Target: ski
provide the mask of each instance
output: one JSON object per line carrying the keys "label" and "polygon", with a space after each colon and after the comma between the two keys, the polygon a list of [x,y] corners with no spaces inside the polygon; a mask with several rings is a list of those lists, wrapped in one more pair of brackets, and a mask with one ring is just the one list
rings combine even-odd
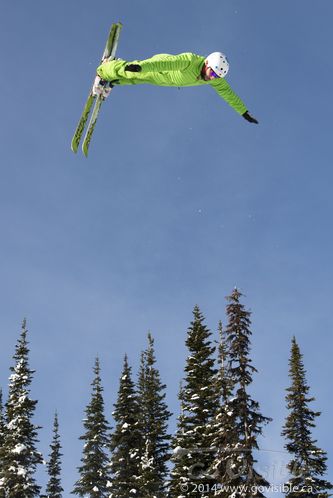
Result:
{"label": "ski", "polygon": [[[86,101],[79,121],[71,142],[71,148],[74,153],[76,153],[78,149],[82,136],[92,108],[93,106],[93,110],[82,146],[82,151],[87,158],[90,141],[96,124],[96,121],[104,98],[100,96],[97,97],[92,94],[92,86]],[[115,58],[120,32],[122,28],[122,24],[119,22],[112,25],[109,34],[105,48],[102,57],[101,61],[102,63],[106,58],[111,60]]]}
{"label": "ski", "polygon": [[82,146],[82,150],[85,156],[87,157],[88,155],[88,151],[91,139],[97,120],[100,110],[102,104],[104,100],[102,96],[98,96],[96,100],[95,104],[89,123],[83,142]]}
{"label": "ski", "polygon": [[85,104],[83,111],[76,129],[74,135],[72,139],[71,146],[72,151],[75,153],[77,152],[80,141],[84,131],[84,129],[90,113],[90,111],[95,99],[95,96],[90,93],[89,94]]}

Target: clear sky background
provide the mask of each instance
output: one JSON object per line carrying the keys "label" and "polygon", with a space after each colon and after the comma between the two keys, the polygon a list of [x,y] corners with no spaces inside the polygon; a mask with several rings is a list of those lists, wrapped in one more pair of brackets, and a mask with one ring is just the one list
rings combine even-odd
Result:
{"label": "clear sky background", "polygon": [[[107,415],[111,414],[125,351],[136,373],[140,351],[145,347],[148,329],[154,334],[161,377],[167,383],[169,408],[178,415],[177,393],[186,355],[184,341],[195,303],[199,305],[211,330],[216,332],[218,321],[225,318],[225,298],[236,285],[245,295],[244,302],[253,312],[252,358],[260,373],[254,377],[253,392],[264,414],[275,419],[267,428],[260,447],[273,451],[261,453],[261,468],[272,482],[281,482],[279,466],[285,459],[280,431],[285,415],[284,390],[288,384],[288,361],[291,337],[295,334],[302,350],[311,391],[316,397],[313,408],[323,411],[315,433],[319,444],[333,456],[331,386],[333,266],[332,202],[332,29],[333,7],[331,0],[279,0],[185,1],[121,0],[95,4],[90,1],[5,0],[1,4],[0,33],[1,70],[0,91],[1,114],[0,187],[1,272],[0,279],[0,383],[6,395],[9,366],[23,318],[27,318],[31,351],[31,365],[36,371],[31,395],[39,400],[35,421],[42,426],[40,447],[47,455],[55,409],[58,409],[63,448],[63,481],[67,498],[77,477],[76,468],[80,463],[83,409],[89,401],[94,357],[100,354]],[[116,88],[102,110],[87,159],[70,151],[70,143],[111,24],[119,19],[124,24],[117,55],[127,60],[142,59],[157,53],[193,52],[204,55],[220,49],[227,54],[231,65],[228,81],[260,123],[258,127],[247,123],[208,87],[178,89],[143,86]],[[331,461],[328,477],[333,480]]]}

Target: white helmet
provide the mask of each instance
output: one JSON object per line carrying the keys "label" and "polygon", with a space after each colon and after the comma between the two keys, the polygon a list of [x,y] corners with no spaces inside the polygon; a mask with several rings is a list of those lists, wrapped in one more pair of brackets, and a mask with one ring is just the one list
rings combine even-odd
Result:
{"label": "white helmet", "polygon": [[224,78],[227,74],[229,70],[229,63],[227,58],[226,55],[220,52],[214,52],[207,56],[205,60],[206,64],[221,78]]}

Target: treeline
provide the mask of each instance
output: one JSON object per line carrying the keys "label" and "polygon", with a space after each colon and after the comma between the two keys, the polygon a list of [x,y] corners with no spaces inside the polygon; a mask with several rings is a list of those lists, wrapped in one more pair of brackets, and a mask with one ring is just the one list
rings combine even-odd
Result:
{"label": "treeline", "polygon": [[[193,319],[187,331],[186,344],[188,355],[179,392],[180,409],[176,432],[171,436],[168,432],[168,423],[171,416],[165,400],[166,390],[157,367],[153,337],[149,333],[147,348],[142,352],[137,380],[134,381],[131,368],[125,356],[112,418],[112,429],[105,414],[104,399],[99,360],[95,361],[90,401],[86,408],[81,439],[83,443],[82,457],[78,470],[78,478],[71,491],[76,496],[95,498],[165,498],[210,497],[217,496],[238,498],[263,497],[269,484],[257,467],[256,452],[259,448],[258,439],[271,418],[261,413],[260,406],[250,393],[254,375],[257,371],[250,357],[251,341],[251,326],[250,313],[241,302],[242,295],[236,288],[227,299],[225,327],[220,322],[218,342],[205,324],[205,320],[197,305],[193,311]],[[44,495],[36,480],[36,469],[44,460],[38,449],[38,427],[32,422],[37,402],[31,399],[30,388],[34,372],[30,367],[26,324],[24,320],[14,355],[14,362],[9,379],[8,398],[4,404],[0,390],[0,498],[31,498],[38,497],[61,498],[64,493],[61,482],[61,446],[58,417],[55,413],[53,435],[47,462],[48,482]],[[287,388],[286,401],[288,412],[282,432],[289,457],[289,479],[283,487],[287,498],[305,497],[326,498],[333,487],[324,477],[327,469],[327,457],[325,451],[319,448],[312,434],[316,419],[321,413],[312,410],[310,405],[314,398],[310,396],[301,351],[293,337],[289,365],[290,384]]]}

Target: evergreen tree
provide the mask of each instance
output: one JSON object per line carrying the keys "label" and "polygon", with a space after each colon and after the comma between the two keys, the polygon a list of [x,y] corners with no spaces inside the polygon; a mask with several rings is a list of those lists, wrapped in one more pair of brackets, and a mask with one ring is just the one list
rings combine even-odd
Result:
{"label": "evergreen tree", "polygon": [[[252,399],[248,391],[248,387],[252,382],[253,373],[257,372],[249,356],[251,329],[250,312],[246,310],[240,301],[242,295],[236,288],[228,298],[226,338],[229,362],[229,375],[231,391],[224,408],[224,412],[231,420],[227,422],[228,434],[225,446],[218,448],[214,467],[219,478],[220,484],[234,486],[236,490],[233,497],[241,496],[245,498],[265,496],[258,490],[254,490],[260,486],[268,486],[269,484],[254,468],[256,462],[253,452],[258,449],[257,438],[262,434],[263,426],[270,421],[269,417],[264,417],[260,412],[258,403]],[[217,494],[225,497],[225,492],[222,488]],[[222,432],[222,443],[225,435]]]}
{"label": "evergreen tree", "polygon": [[72,494],[76,494],[83,497],[98,498],[108,497],[110,494],[110,476],[108,450],[109,440],[109,425],[104,414],[104,408],[103,389],[100,376],[100,366],[99,359],[96,357],[94,369],[94,378],[92,384],[92,391],[91,400],[85,410],[86,416],[84,423],[85,433],[79,438],[85,442],[83,450],[83,455],[81,459],[82,465],[78,468],[80,476],[73,489]]}
{"label": "evergreen tree", "polygon": [[228,347],[226,339],[226,335],[223,329],[222,323],[220,320],[218,327],[219,338],[218,349],[218,370],[216,378],[216,382],[217,390],[219,394],[220,398],[220,406],[223,406],[226,401],[229,397],[232,391],[233,386],[233,382],[229,368],[230,367],[229,362]]}
{"label": "evergreen tree", "polygon": [[[2,395],[2,391],[0,388],[0,469],[4,468],[3,467],[2,459],[3,457],[4,448],[5,428],[5,419],[3,409]],[[5,498],[5,492],[1,481],[0,484],[0,498]],[[1,478],[1,469],[0,471],[0,480]]]}
{"label": "evergreen tree", "polygon": [[291,385],[287,390],[286,402],[289,413],[286,419],[282,434],[286,438],[287,442],[285,446],[287,450],[293,457],[287,466],[292,476],[287,484],[289,490],[286,495],[289,498],[315,498],[325,498],[331,495],[326,491],[333,488],[332,484],[326,480],[321,478],[326,472],[327,468],[326,461],[326,452],[316,446],[317,441],[313,438],[311,433],[315,425],[315,419],[321,414],[310,409],[309,404],[316,399],[309,396],[309,387],[306,380],[306,373],[300,349],[294,336],[292,342],[289,375],[291,379]]}
{"label": "evergreen tree", "polygon": [[[193,319],[188,330],[186,345],[189,351],[189,355],[186,361],[184,378],[179,396],[181,404],[181,413],[178,419],[177,431],[173,439],[174,452],[173,456],[174,466],[171,473],[170,490],[170,496],[202,497],[209,496],[207,489],[215,484],[210,474],[214,456],[212,446],[212,424],[218,404],[218,395],[215,382],[216,373],[214,355],[215,349],[211,341],[211,333],[205,325],[203,316],[196,305],[193,312]],[[196,485],[200,483],[200,490]]]}
{"label": "evergreen tree", "polygon": [[[3,410],[2,391],[0,388],[0,464],[1,462],[1,454],[3,447],[4,443],[5,427],[5,419]],[[1,469],[1,465],[0,467]]]}
{"label": "evergreen tree", "polygon": [[140,496],[139,489],[140,461],[143,451],[142,426],[140,422],[142,418],[141,411],[135,386],[131,376],[131,368],[128,363],[127,356],[125,356],[123,369],[120,381],[117,400],[114,406],[113,416],[115,423],[115,428],[111,438],[111,463],[112,477],[111,496],[119,498],[129,498],[132,496],[139,498],[145,498]]}
{"label": "evergreen tree", "polygon": [[141,459],[139,484],[140,494],[146,498],[159,498],[165,496],[165,482],[168,471],[166,462],[169,458],[169,442],[171,438],[167,433],[168,421],[171,415],[167,408],[165,401],[166,396],[165,391],[166,386],[161,381],[160,374],[155,365],[156,361],[154,347],[154,341],[150,333],[148,335],[148,347],[142,354],[139,374],[138,393],[141,415],[141,429],[144,442],[144,452]]}
{"label": "evergreen tree", "polygon": [[27,337],[26,321],[24,320],[22,326],[21,334],[17,344],[14,356],[15,366],[10,369],[12,373],[10,377],[8,400],[6,406],[6,420],[2,459],[2,465],[0,477],[0,489],[4,489],[6,498],[32,498],[39,495],[40,487],[36,483],[34,476],[36,471],[37,465],[42,463],[42,456],[36,449],[38,427],[32,423],[34,413],[37,401],[30,399],[30,387],[34,371],[29,368],[29,351]]}
{"label": "evergreen tree", "polygon": [[47,498],[62,498],[63,489],[61,485],[61,451],[61,447],[59,431],[59,426],[57,412],[54,418],[53,434],[53,438],[52,442],[50,446],[51,452],[50,450],[49,460],[47,464],[49,479],[46,490],[46,494]]}
{"label": "evergreen tree", "polygon": [[[218,330],[219,332],[218,357],[218,371],[215,379],[216,389],[219,396],[219,401],[214,420],[212,423],[212,444],[215,454],[215,458],[213,467],[214,471],[214,477],[221,482],[220,476],[225,473],[226,468],[223,470],[222,464],[231,448],[236,432],[233,418],[229,416],[227,403],[232,393],[233,387],[233,380],[230,373],[230,362],[228,348],[225,331],[223,329],[222,322],[219,322]],[[214,489],[215,494],[228,497],[229,493],[225,493],[216,485]]]}

